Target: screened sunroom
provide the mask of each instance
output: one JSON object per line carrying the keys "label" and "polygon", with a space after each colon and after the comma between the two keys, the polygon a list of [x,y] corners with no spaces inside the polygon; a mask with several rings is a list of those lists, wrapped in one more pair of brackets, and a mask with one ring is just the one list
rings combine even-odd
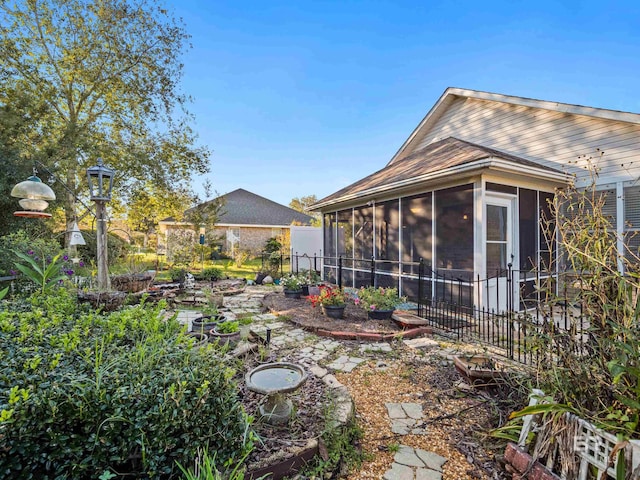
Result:
{"label": "screened sunroom", "polygon": [[[552,248],[544,231],[545,219],[549,219],[549,204],[555,188],[565,186],[568,180],[563,173],[479,146],[451,138],[431,145],[398,163],[392,164],[319,202],[315,207],[323,212],[324,244],[324,276],[326,280],[355,288],[371,284],[395,287],[408,298],[449,299],[460,305],[483,305],[493,308],[505,308],[502,304],[509,296],[525,297],[533,287],[533,272],[547,259]],[[517,282],[507,282],[508,272],[516,272]]]}

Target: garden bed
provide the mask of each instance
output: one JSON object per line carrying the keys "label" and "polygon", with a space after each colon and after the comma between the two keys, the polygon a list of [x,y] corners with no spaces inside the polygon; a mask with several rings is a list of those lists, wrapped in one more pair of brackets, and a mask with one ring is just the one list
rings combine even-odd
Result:
{"label": "garden bed", "polygon": [[314,308],[307,298],[295,299],[287,298],[281,293],[272,293],[264,297],[264,305],[270,310],[281,316],[286,316],[289,320],[305,329],[315,332],[319,330],[343,332],[392,334],[401,332],[404,330],[391,320],[370,320],[364,310],[351,303],[347,303],[343,319],[333,319],[322,315],[320,307]]}

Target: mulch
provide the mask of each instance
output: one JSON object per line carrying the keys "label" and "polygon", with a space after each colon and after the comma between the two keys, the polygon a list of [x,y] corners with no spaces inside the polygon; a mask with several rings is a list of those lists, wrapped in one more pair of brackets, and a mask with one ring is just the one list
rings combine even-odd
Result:
{"label": "mulch", "polygon": [[[488,392],[460,386],[460,378],[454,367],[437,355],[418,356],[408,349],[402,349],[382,360],[370,359],[352,372],[335,374],[339,381],[347,387],[354,401],[358,420],[364,434],[361,444],[367,458],[362,466],[349,474],[348,480],[366,480],[381,479],[392,463],[395,449],[399,443],[431,451],[448,458],[443,470],[443,480],[503,479],[505,474],[495,460],[495,451],[485,445],[486,433],[499,423],[496,412],[500,410],[500,400]],[[313,380],[293,395],[300,414],[287,428],[258,425],[258,432],[264,442],[252,455],[251,461],[256,463],[279,449],[288,450],[304,444],[307,439],[320,437],[323,425],[322,414],[323,385],[318,380]],[[346,307],[344,319],[331,319],[322,315],[319,308],[313,308],[307,299],[286,299],[280,292],[265,296],[264,306],[272,312],[308,330],[322,330],[389,333],[401,331],[400,327],[392,321],[373,321],[368,319],[365,311],[351,304]],[[385,405],[387,403],[415,402],[422,403],[428,434],[400,436],[392,433]],[[250,413],[254,413],[260,398],[243,389],[241,396]]]}
{"label": "mulch", "polygon": [[360,333],[394,333],[403,331],[396,323],[388,320],[370,320],[364,310],[350,303],[345,307],[344,318],[340,319],[332,319],[322,315],[320,307],[314,308],[308,298],[294,299],[284,297],[281,293],[272,293],[264,297],[264,305],[270,310],[280,316],[285,316],[292,322],[308,330],[314,331],[319,330],[340,331]]}

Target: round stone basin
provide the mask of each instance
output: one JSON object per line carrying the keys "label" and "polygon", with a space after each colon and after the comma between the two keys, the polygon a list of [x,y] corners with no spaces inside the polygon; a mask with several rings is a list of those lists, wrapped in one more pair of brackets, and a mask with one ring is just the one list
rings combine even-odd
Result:
{"label": "round stone basin", "polygon": [[259,407],[260,414],[268,423],[276,425],[285,424],[293,414],[293,407],[291,401],[285,398],[285,394],[296,390],[307,380],[307,374],[301,366],[284,362],[276,362],[259,366],[246,374],[245,380],[248,389],[267,396],[265,403]]}
{"label": "round stone basin", "polygon": [[295,364],[284,362],[276,362],[259,366],[247,373],[245,379],[247,387],[252,391],[268,395],[279,393],[288,393],[296,390],[307,380],[307,374],[301,366]]}

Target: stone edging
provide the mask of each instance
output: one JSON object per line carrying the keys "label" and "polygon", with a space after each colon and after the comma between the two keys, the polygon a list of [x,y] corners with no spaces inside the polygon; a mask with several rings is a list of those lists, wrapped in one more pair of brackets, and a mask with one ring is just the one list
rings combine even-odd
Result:
{"label": "stone edging", "polygon": [[[318,439],[310,439],[307,444],[292,456],[282,460],[282,453],[277,453],[263,460],[257,465],[248,465],[248,471],[245,475],[245,480],[251,480],[268,474],[270,480],[278,480],[298,471],[302,467],[318,453]],[[333,400],[334,407],[333,412],[333,417],[330,421],[331,428],[338,428],[348,423],[354,417],[354,404],[347,388],[338,381],[334,375],[329,374],[327,370],[315,364],[308,369],[315,376],[321,379],[329,389],[329,395]]]}
{"label": "stone edging", "polygon": [[[289,317],[288,321],[294,324],[303,330],[308,331],[322,337],[327,337],[339,340],[354,340],[374,342],[387,342],[399,339],[409,339],[424,335],[433,333],[433,328],[422,326],[408,329],[398,332],[390,333],[368,332],[359,332],[332,330],[327,330],[317,327],[305,325]],[[279,316],[277,312],[272,312],[274,315]]]}

